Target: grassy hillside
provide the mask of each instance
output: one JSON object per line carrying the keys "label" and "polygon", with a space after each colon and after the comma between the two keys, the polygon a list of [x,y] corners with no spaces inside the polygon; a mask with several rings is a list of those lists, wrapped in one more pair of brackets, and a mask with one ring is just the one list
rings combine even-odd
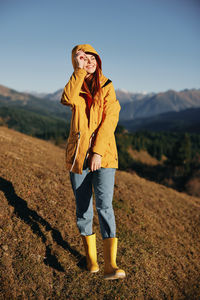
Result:
{"label": "grassy hillside", "polygon": [[102,243],[96,213],[94,220],[94,230],[97,234],[98,259],[100,266],[100,272],[92,275],[87,273],[84,268],[84,254],[78,231],[75,222],[75,205],[68,174],[65,169],[65,155],[64,150],[44,141],[31,137],[0,126],[0,244],[0,299],[171,299],[199,299],[200,295],[199,277],[200,269],[200,198],[195,198],[141,178],[135,174],[117,171],[113,204],[115,209],[117,228],[117,235],[119,239],[118,260],[119,266],[125,269],[127,276],[125,280],[108,282],[103,280],[103,268]]}

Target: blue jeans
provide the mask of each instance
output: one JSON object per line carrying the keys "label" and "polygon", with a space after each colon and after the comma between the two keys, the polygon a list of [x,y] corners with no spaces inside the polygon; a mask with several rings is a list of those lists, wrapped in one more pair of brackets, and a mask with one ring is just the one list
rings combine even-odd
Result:
{"label": "blue jeans", "polygon": [[77,224],[79,231],[81,235],[89,235],[93,234],[93,199],[92,186],[94,189],[96,203],[96,207],[98,215],[101,233],[103,239],[107,238],[116,237],[116,229],[115,218],[112,204],[114,187],[115,175],[116,169],[110,168],[101,168],[93,172],[89,171],[89,168],[83,169],[82,174],[78,174],[70,172],[70,178],[72,186],[76,201],[76,212]]}

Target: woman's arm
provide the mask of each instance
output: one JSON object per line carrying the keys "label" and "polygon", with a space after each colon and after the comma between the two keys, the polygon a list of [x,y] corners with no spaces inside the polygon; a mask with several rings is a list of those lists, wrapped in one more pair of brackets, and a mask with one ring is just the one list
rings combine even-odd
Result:
{"label": "woman's arm", "polygon": [[69,81],[66,85],[62,94],[61,101],[62,104],[64,105],[68,105],[72,106],[76,105],[79,98],[79,94],[85,77],[87,74],[86,70],[79,68],[77,68],[73,73]]}
{"label": "woman's arm", "polygon": [[84,69],[85,61],[87,58],[85,53],[81,50],[80,50],[75,54],[74,59],[76,67],[75,70],[66,86],[65,86],[61,99],[61,103],[64,105],[68,105],[72,106],[76,104],[79,98],[78,98],[84,79],[87,74],[87,71]]}
{"label": "woman's arm", "polygon": [[115,130],[119,119],[119,113],[121,108],[119,102],[116,98],[114,87],[112,83],[110,83],[108,92],[104,100],[104,106],[102,120],[97,131],[95,140],[92,149],[93,152],[103,156],[105,152],[111,136],[113,136]]}

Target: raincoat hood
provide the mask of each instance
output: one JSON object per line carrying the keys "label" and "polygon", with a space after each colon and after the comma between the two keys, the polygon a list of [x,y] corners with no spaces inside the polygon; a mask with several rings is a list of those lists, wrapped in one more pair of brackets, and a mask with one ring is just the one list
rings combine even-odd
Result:
{"label": "raincoat hood", "polygon": [[73,48],[72,53],[72,64],[74,68],[74,70],[76,65],[74,57],[77,52],[77,51],[82,50],[83,52],[93,54],[95,56],[100,69],[102,70],[102,65],[101,60],[98,53],[97,52],[91,45],[87,44],[80,44],[82,45],[78,45]]}

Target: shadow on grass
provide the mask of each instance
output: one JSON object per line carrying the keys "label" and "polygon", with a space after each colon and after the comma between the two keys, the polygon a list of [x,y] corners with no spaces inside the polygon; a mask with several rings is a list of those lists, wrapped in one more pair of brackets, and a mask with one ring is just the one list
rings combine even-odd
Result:
{"label": "shadow on grass", "polygon": [[81,269],[85,268],[85,260],[83,256],[76,250],[71,247],[67,242],[63,240],[61,233],[57,230],[51,227],[51,226],[45,219],[38,215],[35,211],[27,207],[27,202],[16,194],[13,185],[10,181],[4,179],[4,178],[0,177],[0,189],[4,194],[7,199],[8,204],[14,207],[14,212],[16,215],[18,217],[28,225],[29,225],[34,234],[40,237],[46,248],[46,252],[45,256],[44,263],[52,268],[61,272],[64,272],[64,268],[62,266],[59,262],[54,254],[52,254],[52,250],[50,245],[48,245],[48,241],[44,233],[40,230],[39,224],[45,227],[45,230],[51,232],[53,240],[59,245],[63,247],[64,249],[69,251],[75,258],[79,260],[77,266],[81,268]]}

